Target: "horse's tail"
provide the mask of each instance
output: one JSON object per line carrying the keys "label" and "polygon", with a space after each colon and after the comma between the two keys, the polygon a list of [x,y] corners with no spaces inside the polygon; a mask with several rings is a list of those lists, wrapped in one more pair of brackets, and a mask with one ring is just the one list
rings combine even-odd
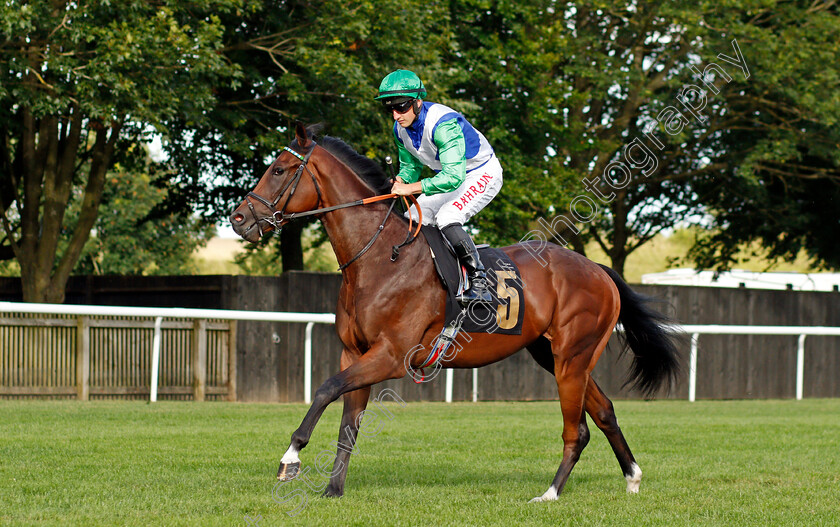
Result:
{"label": "horse's tail", "polygon": [[658,301],[654,298],[634,292],[615,271],[608,267],[601,265],[618,288],[621,306],[619,316],[619,321],[623,327],[622,343],[624,352],[629,347],[634,355],[630,372],[625,384],[641,391],[645,396],[650,397],[663,385],[669,390],[680,370],[676,335],[668,330],[667,325],[673,321],[653,308],[649,305]]}

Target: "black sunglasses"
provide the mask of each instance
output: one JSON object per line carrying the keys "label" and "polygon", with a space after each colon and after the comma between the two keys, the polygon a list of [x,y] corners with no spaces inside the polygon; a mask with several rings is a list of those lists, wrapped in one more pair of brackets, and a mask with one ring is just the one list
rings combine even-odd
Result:
{"label": "black sunglasses", "polygon": [[385,103],[384,107],[387,113],[395,111],[400,114],[403,114],[413,107],[414,100],[408,100],[403,102],[393,103]]}

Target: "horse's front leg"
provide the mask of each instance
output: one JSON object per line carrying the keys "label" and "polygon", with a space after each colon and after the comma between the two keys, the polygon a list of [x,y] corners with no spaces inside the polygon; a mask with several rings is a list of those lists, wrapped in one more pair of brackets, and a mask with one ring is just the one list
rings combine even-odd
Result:
{"label": "horse's front leg", "polygon": [[[366,408],[371,391],[371,386],[343,394],[344,404],[343,413],[338,435],[337,450],[333,470],[330,474],[330,483],[323,494],[328,497],[341,497],[344,492],[344,485],[352,452],[356,442],[359,430],[359,416]],[[358,360],[358,356],[353,354],[346,349],[342,354],[340,365],[343,372]]]}
{"label": "horse's front leg", "polygon": [[344,408],[339,433],[336,456],[333,469],[330,475],[330,481],[324,493],[325,497],[341,497],[344,493],[344,486],[351,456],[358,437],[359,429],[359,416],[366,408],[372,388],[369,386],[344,394]]}
{"label": "horse's front leg", "polygon": [[[372,347],[353,364],[346,369],[330,378],[321,385],[314,395],[312,405],[298,428],[292,435],[290,445],[280,462],[277,478],[283,481],[294,479],[300,471],[300,462],[299,453],[308,443],[316,425],[327,406],[343,394],[364,388],[391,378],[399,378],[405,375],[405,368],[401,360],[397,360],[392,353],[393,347],[388,341],[380,341]],[[370,391],[366,390],[365,403],[360,406],[358,413],[364,409]],[[347,416],[348,407],[345,407],[345,416]],[[351,428],[355,429],[355,421]]]}

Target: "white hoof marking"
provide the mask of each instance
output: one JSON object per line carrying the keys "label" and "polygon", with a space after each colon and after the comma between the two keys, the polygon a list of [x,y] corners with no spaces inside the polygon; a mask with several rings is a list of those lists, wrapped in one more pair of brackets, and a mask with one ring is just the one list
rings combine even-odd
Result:
{"label": "white hoof marking", "polygon": [[289,448],[281,459],[281,463],[284,464],[298,463],[300,460],[298,455],[299,451],[295,450],[291,445]]}
{"label": "white hoof marking", "polygon": [[542,496],[536,497],[530,500],[529,503],[537,503],[541,502],[554,501],[558,499],[558,495],[556,490],[551,486]]}
{"label": "white hoof marking", "polygon": [[627,486],[626,490],[628,494],[635,494],[639,492],[640,484],[642,475],[642,471],[636,463],[631,464],[632,473],[625,476],[627,482]]}

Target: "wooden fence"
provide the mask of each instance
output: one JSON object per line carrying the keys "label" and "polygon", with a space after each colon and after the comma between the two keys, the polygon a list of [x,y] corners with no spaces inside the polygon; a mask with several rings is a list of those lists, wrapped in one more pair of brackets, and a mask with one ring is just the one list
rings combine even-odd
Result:
{"label": "wooden fence", "polygon": [[[151,363],[154,320],[130,317],[81,317],[5,314],[0,319],[0,397],[75,397],[81,400],[92,398],[148,398],[150,391]],[[206,398],[235,400],[236,321],[167,320],[162,323],[159,392],[161,398],[202,400]]]}
{"label": "wooden fence", "polygon": [[[657,308],[683,324],[814,326],[840,326],[840,295],[836,292],[813,292],[731,289],[700,287],[632,285],[635,291],[663,300]],[[796,378],[797,336],[725,335],[703,335],[699,338],[696,395],[700,399],[792,398],[796,397]],[[238,343],[240,400],[293,402],[304,400],[303,324],[266,324],[242,322]],[[281,311],[334,312],[341,281],[340,275],[321,273],[286,273],[277,278],[240,277],[225,290],[229,299],[236,299],[240,308]],[[557,386],[554,378],[537,365],[525,350],[504,360],[478,370],[478,400],[557,400]],[[807,339],[806,348],[804,397],[840,397],[840,337],[812,336]],[[630,354],[619,354],[620,346],[614,336],[592,375],[610,398],[640,398],[641,394],[623,386],[630,364]],[[339,369],[341,343],[332,327],[316,324],[313,334],[313,362],[312,385],[316,388]],[[408,378],[387,381],[373,388],[374,397],[381,389],[392,388],[405,400],[445,400],[444,375],[431,382],[416,384]],[[656,398],[687,399],[690,340],[687,334],[680,342],[682,370],[670,392],[660,391]],[[454,370],[452,400],[472,401],[473,379],[471,370]]]}
{"label": "wooden fence", "polygon": [[[69,285],[68,303],[235,309],[283,312],[334,312],[342,278],[339,274],[291,272],[277,277],[208,276],[202,277],[75,277]],[[660,308],[682,324],[776,325],[781,326],[840,326],[840,293],[633,285],[634,290],[665,300]],[[794,398],[797,336],[710,335],[699,337],[696,395],[697,399]],[[241,321],[236,327],[234,343],[227,343],[227,351],[235,350],[228,369],[234,380],[236,400],[292,402],[304,400],[303,324]],[[526,351],[478,370],[479,400],[556,400],[557,390],[553,377],[537,366]],[[806,340],[804,397],[840,397],[840,337],[812,336]],[[332,326],[317,324],[313,332],[313,388],[338,371],[341,344]],[[640,395],[623,387],[630,357],[620,355],[614,340],[599,362],[593,375],[610,398],[636,398]],[[15,342],[32,341],[48,347],[50,339],[62,339],[72,351],[49,359],[54,364],[67,364],[51,386],[65,390],[74,386],[76,323],[72,322],[50,337],[18,332]],[[445,400],[443,375],[434,381],[417,385],[408,379],[386,382],[374,389],[392,388],[405,400]],[[170,369],[181,363],[185,371],[167,373],[162,363],[162,375],[171,375],[163,385],[178,389],[170,397],[191,398],[189,351],[181,351],[180,359],[167,359]],[[688,397],[688,359],[690,343],[687,337],[681,344],[683,370],[671,392],[656,396],[683,399]],[[453,400],[472,400],[472,370],[455,370],[453,382]],[[0,300],[20,301],[19,284],[13,279],[0,279]],[[167,328],[168,339],[181,339],[186,350],[190,328]],[[136,336],[124,337],[150,348],[151,328],[139,328]],[[148,354],[138,351],[132,360],[139,371],[148,372]],[[34,359],[35,352],[15,354],[20,364],[34,364],[47,358]],[[140,391],[148,376],[139,372],[130,385]],[[1,373],[0,391],[22,386],[22,380],[10,385]],[[99,378],[91,380],[91,397],[102,387]],[[225,387],[224,381],[212,381],[208,368],[208,386]]]}

